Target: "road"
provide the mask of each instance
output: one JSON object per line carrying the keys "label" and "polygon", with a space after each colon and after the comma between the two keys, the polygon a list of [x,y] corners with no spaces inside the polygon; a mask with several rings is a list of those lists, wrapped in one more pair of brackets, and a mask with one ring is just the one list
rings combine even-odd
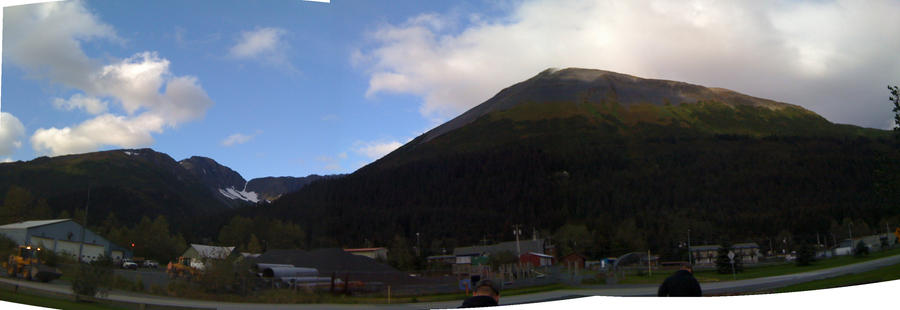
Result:
{"label": "road", "polygon": [[[454,301],[385,305],[314,304],[303,305],[287,304],[234,303],[182,299],[126,292],[113,291],[105,298],[115,301],[159,305],[201,308],[232,309],[295,309],[299,308],[332,309],[361,309],[368,308],[391,309],[413,309],[454,308],[460,305],[462,301]],[[865,262],[826,269],[794,274],[736,281],[701,283],[704,294],[723,294],[758,291],[843,275],[863,272],[900,263],[900,255]],[[591,296],[656,296],[657,285],[607,285],[601,286],[545,292],[524,295],[501,297],[501,304],[506,305],[539,302]],[[25,287],[64,294],[71,294],[70,286],[59,283],[48,283],[30,282],[0,277],[0,281]]]}

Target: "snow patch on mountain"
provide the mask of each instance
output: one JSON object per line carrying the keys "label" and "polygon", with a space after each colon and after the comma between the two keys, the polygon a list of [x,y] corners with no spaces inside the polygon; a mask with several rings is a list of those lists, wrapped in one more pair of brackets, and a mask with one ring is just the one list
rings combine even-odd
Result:
{"label": "snow patch on mountain", "polygon": [[242,200],[250,202],[257,203],[259,200],[257,193],[253,192],[247,192],[242,190],[240,191],[236,190],[232,187],[225,189],[218,189],[219,192],[226,197],[233,200]]}

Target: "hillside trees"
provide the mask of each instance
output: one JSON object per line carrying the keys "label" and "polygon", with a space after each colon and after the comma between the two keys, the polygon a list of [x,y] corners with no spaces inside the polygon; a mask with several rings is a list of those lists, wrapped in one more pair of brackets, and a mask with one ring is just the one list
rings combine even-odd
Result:
{"label": "hillside trees", "polygon": [[[126,226],[108,226],[100,225],[99,230],[104,231],[108,231],[107,236],[109,240],[122,246],[130,248],[131,243],[135,244],[133,251],[134,256],[143,257],[156,260],[160,262],[166,262],[177,258],[187,247],[185,239],[178,233],[171,234],[169,224],[165,217],[160,215],[153,220],[147,217],[143,217],[138,224],[130,228]],[[113,214],[112,217],[107,219],[104,224],[114,225],[117,221]]]}
{"label": "hillside trees", "polygon": [[244,252],[259,253],[268,249],[287,249],[306,248],[306,232],[299,225],[289,222],[258,216],[251,219],[246,217],[238,216],[233,216],[230,221],[219,230],[218,243],[224,246],[234,246],[240,251]]}
{"label": "hillside trees", "polygon": [[33,196],[31,192],[24,188],[14,185],[9,187],[4,198],[2,206],[0,209],[0,223],[4,224],[24,221],[29,220],[40,220],[51,219],[52,213],[46,199]]}

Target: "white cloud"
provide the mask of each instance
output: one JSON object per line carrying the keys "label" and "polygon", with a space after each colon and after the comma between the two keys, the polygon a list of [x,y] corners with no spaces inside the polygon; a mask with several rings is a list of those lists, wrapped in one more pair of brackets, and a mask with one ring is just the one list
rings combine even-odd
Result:
{"label": "white cloud", "polygon": [[122,42],[112,27],[101,22],[78,1],[66,1],[4,8],[5,41],[4,48],[4,57],[24,68],[35,77],[46,78],[72,88],[85,89],[90,87],[84,73],[92,71],[96,65],[96,61],[85,55],[81,48],[81,42],[100,39]]}
{"label": "white cloud", "polygon": [[229,49],[229,55],[234,58],[239,59],[247,59],[260,61],[267,64],[277,66],[286,66],[293,68],[287,58],[287,50],[289,46],[283,38],[287,32],[280,28],[267,27],[265,28],[258,28],[254,30],[241,32],[236,44]]}
{"label": "white cloud", "polygon": [[248,134],[236,133],[229,136],[222,141],[222,145],[228,147],[238,144],[242,144],[248,142],[257,136],[260,132],[259,131],[255,134]]}
{"label": "white cloud", "polygon": [[82,109],[89,113],[94,115],[103,113],[107,111],[108,103],[95,97],[89,97],[82,94],[74,94],[69,99],[55,98],[53,102],[53,105],[58,108],[70,111],[76,109]]}
{"label": "white cloud", "polygon": [[5,112],[0,112],[0,156],[11,155],[22,145],[22,139],[25,135],[25,129],[23,125],[16,117],[9,113]]}
{"label": "white cloud", "polygon": [[648,0],[640,1],[560,1],[539,0],[517,3],[503,16],[493,19],[483,17],[469,18],[467,26],[460,29],[445,26],[466,22],[461,15],[420,15],[398,25],[385,25],[370,34],[373,44],[351,55],[351,61],[370,72],[368,97],[383,93],[406,93],[422,96],[420,112],[426,118],[452,117],[486,100],[503,88],[533,76],[547,68],[583,67],[610,70],[645,77],[677,80],[731,89],[753,95],[803,105],[834,121],[881,128],[885,114],[890,112],[885,96],[884,86],[900,76],[900,41],[892,40],[900,26],[900,1],[705,1],[675,2]]}
{"label": "white cloud", "polygon": [[370,142],[357,142],[355,148],[354,146],[354,151],[370,158],[371,159],[378,159],[404,145],[398,141],[372,141]]}
{"label": "white cloud", "polygon": [[[170,62],[154,52],[141,52],[130,57],[103,65],[97,60],[88,58],[81,49],[79,42],[95,38],[119,41],[112,28],[104,24],[84,8],[81,2],[74,1],[7,8],[5,17],[10,18],[6,24],[13,36],[8,41],[10,60],[30,74],[84,92],[71,96],[68,100],[57,98],[53,101],[57,107],[70,110],[78,108],[93,114],[102,114],[74,126],[43,128],[37,129],[31,139],[32,147],[36,152],[57,155],[93,151],[107,145],[129,148],[150,146],[153,142],[152,133],[162,133],[165,128],[201,118],[213,103],[193,76],[174,76],[169,69]],[[109,103],[120,105],[127,115],[116,115],[107,113]]]}

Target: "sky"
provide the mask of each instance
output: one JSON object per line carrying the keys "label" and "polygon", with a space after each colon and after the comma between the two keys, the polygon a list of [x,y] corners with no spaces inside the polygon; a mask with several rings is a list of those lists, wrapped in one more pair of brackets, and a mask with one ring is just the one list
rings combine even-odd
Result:
{"label": "sky", "polygon": [[318,2],[295,0],[249,1],[57,1],[3,8],[0,162],[114,149],[149,147],[178,159],[205,155],[249,178],[349,173],[381,157],[415,137],[485,101],[501,89],[534,76],[546,68],[582,67],[614,71],[646,78],[667,79],[729,89],[759,97],[801,105],[834,122],[889,129],[893,118],[886,85],[900,85],[900,18],[900,1],[642,1],[453,1],[375,0]]}

